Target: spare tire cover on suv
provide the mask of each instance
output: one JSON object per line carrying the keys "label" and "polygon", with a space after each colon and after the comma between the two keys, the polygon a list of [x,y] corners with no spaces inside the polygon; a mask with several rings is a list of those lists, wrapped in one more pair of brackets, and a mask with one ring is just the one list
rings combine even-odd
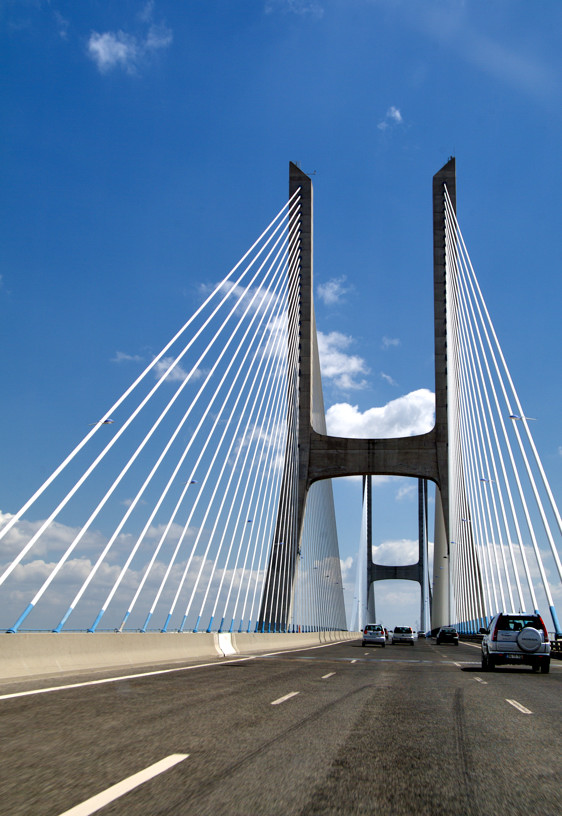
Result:
{"label": "spare tire cover on suv", "polygon": [[519,646],[524,652],[533,653],[537,651],[542,644],[542,635],[537,629],[530,627],[524,627],[518,634],[516,639]]}

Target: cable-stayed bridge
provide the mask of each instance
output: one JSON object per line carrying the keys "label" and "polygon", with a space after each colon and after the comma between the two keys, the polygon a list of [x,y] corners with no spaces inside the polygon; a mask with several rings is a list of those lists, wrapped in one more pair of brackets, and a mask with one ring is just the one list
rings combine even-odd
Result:
{"label": "cable-stayed bridge", "polygon": [[[408,568],[374,566],[369,552],[360,572],[355,622],[359,625],[375,610],[368,602],[369,588],[382,577],[409,578],[422,584],[422,628],[455,622],[464,632],[476,631],[497,611],[537,610],[549,615],[556,633],[560,632],[554,598],[561,585],[560,516],[490,318],[456,218],[455,162],[451,159],[433,178],[436,426],[426,434],[394,439],[342,439],[327,435],[313,304],[312,180],[291,164],[288,200],[237,265],[211,290],[197,310],[18,511],[7,517],[0,533],[4,557],[0,575],[0,599],[6,630],[213,632],[306,632],[347,629],[331,479],[351,475],[392,475],[416,477],[420,483],[420,563]],[[429,575],[427,500],[427,482],[436,485],[432,579]]]}

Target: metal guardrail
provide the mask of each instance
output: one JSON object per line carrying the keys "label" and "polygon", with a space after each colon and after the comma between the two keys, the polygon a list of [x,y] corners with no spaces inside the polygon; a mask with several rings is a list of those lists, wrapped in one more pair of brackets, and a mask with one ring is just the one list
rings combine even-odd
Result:
{"label": "metal guardrail", "polygon": [[562,660],[562,639],[551,638],[551,658]]}

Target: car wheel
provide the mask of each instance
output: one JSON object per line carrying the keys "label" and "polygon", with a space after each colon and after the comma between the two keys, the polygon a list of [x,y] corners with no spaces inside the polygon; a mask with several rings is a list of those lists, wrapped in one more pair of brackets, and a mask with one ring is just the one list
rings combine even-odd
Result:
{"label": "car wheel", "polygon": [[380,645],[382,645],[382,649],[383,647],[384,649],[386,644],[384,643]]}
{"label": "car wheel", "polygon": [[543,661],[540,668],[542,673],[549,673],[550,669],[550,659]]}
{"label": "car wheel", "polygon": [[455,643],[455,647],[456,645],[458,648],[459,643],[457,640]]}
{"label": "car wheel", "polygon": [[413,647],[414,646],[414,642],[412,640],[410,645]]}
{"label": "car wheel", "polygon": [[487,655],[483,652],[482,651],[481,661],[481,665],[482,671],[488,671],[489,669],[489,659]]}
{"label": "car wheel", "polygon": [[533,673],[537,673],[540,669],[540,664],[535,662],[535,663],[532,664],[531,669]]}
{"label": "car wheel", "polygon": [[365,643],[366,642],[362,641],[362,647],[365,647]]}

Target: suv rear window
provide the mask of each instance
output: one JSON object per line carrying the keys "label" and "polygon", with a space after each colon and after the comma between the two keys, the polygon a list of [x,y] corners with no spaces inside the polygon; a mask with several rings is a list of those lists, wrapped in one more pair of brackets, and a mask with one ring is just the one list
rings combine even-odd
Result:
{"label": "suv rear window", "polygon": [[536,628],[540,631],[542,628],[540,620],[538,616],[528,615],[501,615],[498,621],[497,628],[504,631],[519,631],[528,626]]}

